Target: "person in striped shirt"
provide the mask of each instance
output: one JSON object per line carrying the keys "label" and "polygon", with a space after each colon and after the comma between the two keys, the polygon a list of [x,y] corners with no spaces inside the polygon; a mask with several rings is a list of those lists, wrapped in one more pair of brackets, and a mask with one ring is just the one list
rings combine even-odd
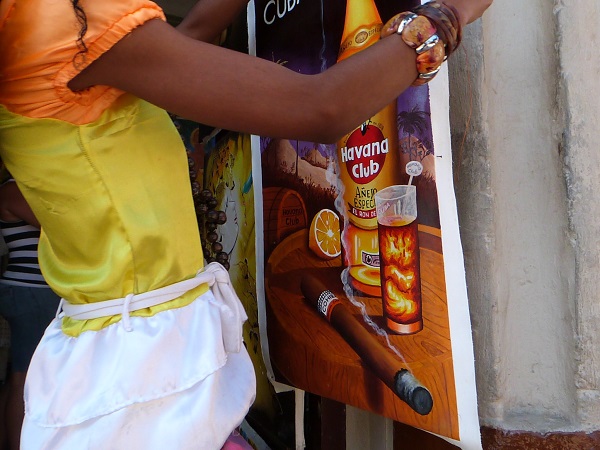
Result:
{"label": "person in striped shirt", "polygon": [[10,371],[5,417],[9,448],[15,450],[19,448],[20,433],[24,415],[23,393],[27,369],[33,353],[45,330],[55,315],[60,299],[46,284],[38,263],[37,249],[41,227],[13,179],[0,185],[0,228],[8,250],[6,266],[0,277],[0,313],[9,323],[11,332]]}

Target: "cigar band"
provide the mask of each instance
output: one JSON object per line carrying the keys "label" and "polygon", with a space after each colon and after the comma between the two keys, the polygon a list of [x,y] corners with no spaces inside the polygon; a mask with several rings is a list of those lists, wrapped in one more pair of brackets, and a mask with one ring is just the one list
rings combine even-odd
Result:
{"label": "cigar band", "polygon": [[329,320],[332,311],[335,306],[342,302],[330,291],[326,290],[321,293],[318,298],[317,303],[317,307],[320,313],[324,316]]}

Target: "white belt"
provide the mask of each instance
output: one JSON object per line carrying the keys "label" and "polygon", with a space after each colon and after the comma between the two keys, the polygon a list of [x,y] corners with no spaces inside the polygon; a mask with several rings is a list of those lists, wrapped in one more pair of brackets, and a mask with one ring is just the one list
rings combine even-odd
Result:
{"label": "white belt", "polygon": [[130,316],[131,312],[164,303],[179,297],[190,290],[202,284],[208,284],[220,308],[224,326],[240,327],[239,333],[235,330],[231,330],[236,335],[241,336],[241,325],[247,318],[242,305],[230,282],[229,274],[223,266],[214,262],[209,264],[193,278],[141,294],[128,294],[127,297],[86,304],[73,304],[62,298],[60,304],[57,315],[59,317],[61,309],[64,315],[78,320],[93,319],[121,314],[125,330],[132,331]]}

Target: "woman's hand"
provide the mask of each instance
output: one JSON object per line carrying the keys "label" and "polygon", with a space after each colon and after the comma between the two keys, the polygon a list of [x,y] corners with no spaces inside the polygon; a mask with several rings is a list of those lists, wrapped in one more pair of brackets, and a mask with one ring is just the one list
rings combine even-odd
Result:
{"label": "woman's hand", "polygon": [[441,3],[455,8],[458,12],[460,17],[461,25],[464,26],[472,22],[481,17],[486,10],[491,5],[493,0],[443,0]]}

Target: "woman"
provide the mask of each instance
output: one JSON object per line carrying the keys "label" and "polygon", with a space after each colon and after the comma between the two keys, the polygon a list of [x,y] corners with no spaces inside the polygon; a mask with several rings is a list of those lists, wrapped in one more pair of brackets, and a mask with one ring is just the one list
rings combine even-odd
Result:
{"label": "woman", "polygon": [[[148,0],[0,0],[0,153],[43,227],[38,253],[45,279],[64,300],[64,314],[51,324],[30,366],[26,388],[26,415],[22,437],[22,449],[129,448],[219,449],[244,416],[254,397],[254,372],[241,341],[241,324],[245,315],[221,268],[210,266],[202,271],[202,254],[188,179],[187,159],[178,136],[164,110],[215,127],[277,137],[332,142],[384,106],[418,78],[417,66],[415,22],[395,33],[400,23],[394,21],[389,37],[319,75],[300,75],[276,64],[208,44],[245,8],[245,0],[200,0],[177,30],[165,23],[161,9]],[[492,0],[445,0],[443,16],[450,25],[438,22],[447,50],[455,48],[461,27],[481,16]]]}

